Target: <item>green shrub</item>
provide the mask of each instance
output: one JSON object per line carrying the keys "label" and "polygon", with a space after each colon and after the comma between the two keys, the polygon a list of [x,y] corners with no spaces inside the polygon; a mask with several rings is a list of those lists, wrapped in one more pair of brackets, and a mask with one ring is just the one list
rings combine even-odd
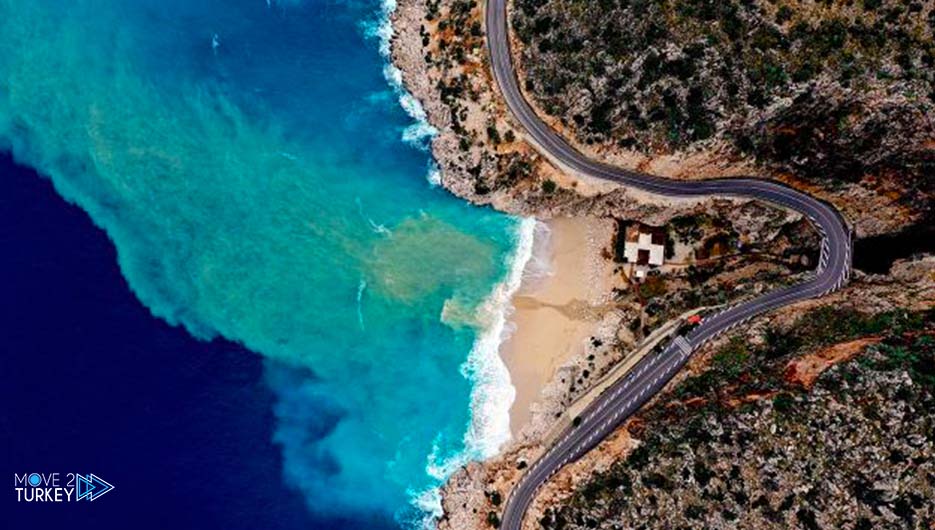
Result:
{"label": "green shrub", "polygon": [[782,413],[786,413],[792,411],[794,404],[794,399],[790,393],[782,392],[773,397],[773,406],[776,411]]}

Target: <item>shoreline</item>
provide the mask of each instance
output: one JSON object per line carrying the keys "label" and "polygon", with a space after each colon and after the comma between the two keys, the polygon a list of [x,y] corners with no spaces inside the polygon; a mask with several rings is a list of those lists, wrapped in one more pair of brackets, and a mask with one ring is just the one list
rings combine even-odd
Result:
{"label": "shoreline", "polygon": [[539,221],[534,232],[533,255],[526,265],[520,286],[511,299],[512,311],[508,319],[507,329],[499,348],[499,355],[508,369],[515,396],[509,412],[512,440],[517,441],[551,423],[554,396],[550,389],[555,381],[565,382],[558,376],[559,371],[583,357],[591,338],[598,334],[600,322],[608,309],[606,299],[613,286],[613,265],[601,257],[601,252],[613,235],[613,221],[606,219],[579,217]]}
{"label": "shoreline", "polygon": [[[616,360],[609,347],[617,338],[619,314],[604,306],[612,291],[614,264],[602,257],[615,233],[613,221],[605,217],[611,210],[650,220],[667,218],[672,204],[662,207],[616,186],[570,179],[534,154],[529,160],[540,180],[554,178],[561,186],[554,194],[522,187],[479,195],[470,172],[464,168],[469,158],[491,147],[477,143],[464,154],[454,133],[449,108],[441,98],[435,82],[445,76],[438,66],[427,62],[420,47],[426,14],[425,5],[417,0],[386,0],[383,4],[384,19],[369,33],[380,40],[381,53],[388,59],[384,75],[398,95],[400,104],[415,122],[412,127],[432,131],[418,138],[426,142],[435,165],[429,171],[429,182],[477,206],[487,206],[523,221],[535,217],[537,228],[533,246],[541,244],[543,225],[559,248],[554,256],[544,256],[548,250],[535,248],[520,272],[520,283],[504,299],[513,271],[491,293],[489,303],[503,302],[502,312],[481,331],[461,371],[474,383],[470,404],[473,413],[465,437],[465,451],[448,461],[431,463],[427,472],[447,485],[455,471],[473,461],[488,461],[539,439],[549,431],[575,391],[574,380],[586,388],[588,374],[598,375]],[[442,515],[436,492],[445,495],[443,491],[432,490],[429,503],[423,494],[413,499],[413,504],[436,518]],[[499,155],[532,152],[522,139],[495,150]],[[529,268],[553,268],[553,275],[532,279]],[[500,107],[494,98],[480,104],[488,110]],[[694,201],[682,201],[680,208],[690,210]],[[479,57],[472,57],[467,62],[481,64]],[[482,92],[482,98],[492,98],[491,92]],[[501,118],[496,121],[503,127],[509,127]],[[589,337],[601,337],[595,345]]]}

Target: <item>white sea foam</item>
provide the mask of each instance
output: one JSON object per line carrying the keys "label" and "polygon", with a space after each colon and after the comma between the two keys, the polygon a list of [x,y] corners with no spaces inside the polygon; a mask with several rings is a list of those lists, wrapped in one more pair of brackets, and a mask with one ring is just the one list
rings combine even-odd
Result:
{"label": "white sea foam", "polygon": [[367,285],[366,281],[362,276],[359,281],[356,300],[357,302],[357,313],[360,327],[361,331],[365,329],[362,306],[363,294],[366,289]]}
{"label": "white sea foam", "polygon": [[[407,490],[411,505],[417,509],[422,515],[415,521],[409,522],[424,530],[435,530],[437,521],[443,514],[440,488],[435,486],[419,491],[412,489]],[[441,451],[440,439],[436,438],[433,442],[433,448],[427,459],[426,472],[440,484],[465,460],[460,458],[445,459],[440,455]]]}
{"label": "white sea foam", "polygon": [[442,181],[441,174],[441,170],[435,161],[431,160],[429,164],[428,177],[429,183],[433,186],[437,186],[441,185]]}
{"label": "white sea foam", "polygon": [[443,514],[441,506],[441,494],[439,488],[431,488],[419,492],[411,490],[406,492],[410,496],[412,505],[419,510],[419,513],[428,514],[415,521],[409,521],[410,524],[424,530],[436,530],[436,522]]}
{"label": "white sea foam", "polygon": [[[499,353],[500,344],[513,332],[508,320],[513,310],[512,299],[523,281],[524,273],[532,259],[536,234],[547,235],[539,226],[545,226],[532,218],[523,218],[518,225],[515,250],[509,258],[507,277],[496,286],[478,309],[478,313],[473,320],[481,328],[466,362],[461,366],[462,374],[473,382],[471,397],[471,419],[463,440],[465,450],[448,458],[441,454],[438,439],[433,445],[433,452],[427,457],[426,472],[440,483],[469,461],[486,459],[496,455],[502,446],[511,439],[509,410],[515,398],[515,389],[512,384],[509,372]],[[442,514],[441,498],[437,487],[417,492],[410,492],[411,504],[427,514],[421,525],[425,529],[434,528],[435,522]]]}
{"label": "white sea foam", "polygon": [[[416,122],[403,129],[402,139],[409,144],[424,150],[428,149],[430,140],[438,133],[437,129],[428,123],[427,116],[420,102],[405,89],[402,79],[402,73],[393,63],[387,63],[383,70],[384,76],[398,96],[399,103],[406,112]],[[385,57],[389,58],[388,52]]]}
{"label": "white sea foam", "polygon": [[387,236],[392,236],[392,231],[384,225],[375,222],[371,219],[367,217],[367,220],[370,225],[372,230],[376,233],[381,234]]}
{"label": "white sea foam", "polygon": [[[384,76],[396,95],[400,105],[415,122],[404,128],[401,134],[402,140],[409,144],[424,150],[428,150],[430,141],[439,131],[428,122],[427,116],[420,102],[405,89],[402,79],[402,72],[391,62],[391,44],[394,32],[391,21],[392,14],[396,9],[396,0],[384,0],[381,6],[381,15],[378,20],[368,22],[363,25],[365,34],[369,37],[378,39],[380,53],[387,60],[383,70]],[[428,177],[431,183],[432,172]]]}
{"label": "white sea foam", "polygon": [[[434,440],[432,453],[427,456],[426,473],[440,484],[467,461],[491,458],[511,437],[509,410],[515,398],[515,389],[512,385],[509,372],[499,354],[499,346],[512,331],[507,319],[513,310],[511,299],[522,283],[527,266],[533,257],[534,238],[548,236],[548,227],[532,218],[523,218],[517,228],[516,246],[509,259],[507,277],[498,283],[480,307],[474,321],[479,324],[480,331],[461,371],[473,384],[471,396],[471,420],[463,439],[464,451],[452,456],[442,455],[440,440]],[[421,103],[404,88],[401,71],[391,62],[391,43],[393,36],[391,17],[396,8],[396,0],[384,0],[381,9],[381,19],[364,25],[364,31],[369,36],[378,39],[380,52],[387,61],[383,71],[385,78],[396,94],[400,105],[415,122],[403,130],[402,138],[406,143],[428,150],[430,140],[439,133],[429,122]],[[425,515],[420,524],[426,530],[435,528],[437,519],[442,515],[441,498],[438,486],[418,491],[408,491],[411,505]],[[429,165],[427,178],[432,185],[439,185],[441,181],[440,168],[433,162]],[[532,274],[547,270],[536,265]]]}
{"label": "white sea foam", "polygon": [[527,263],[523,272],[521,287],[523,292],[532,292],[539,288],[544,280],[554,275],[554,271],[552,267],[552,245],[551,230],[546,223],[536,223],[533,239],[534,243],[531,256]]}
{"label": "white sea foam", "polygon": [[516,248],[510,259],[507,277],[497,285],[479,309],[484,327],[478,336],[466,363],[462,367],[462,373],[474,382],[471,399],[472,421],[465,438],[466,449],[471,456],[486,458],[494,456],[511,437],[509,411],[515,396],[515,390],[511,383],[509,373],[499,354],[499,348],[508,329],[507,325],[508,319],[513,310],[512,297],[520,287],[526,266],[533,254],[534,238],[537,222],[534,218],[523,218],[518,226]]}
{"label": "white sea foam", "polygon": [[383,0],[381,4],[381,12],[378,19],[364,23],[364,28],[367,36],[379,38],[381,56],[389,58],[391,50],[391,42],[394,31],[392,25],[391,18],[397,7],[397,0]]}
{"label": "white sea foam", "polygon": [[359,215],[369,224],[371,229],[376,233],[386,236],[391,237],[393,234],[391,230],[381,223],[377,223],[365,214],[359,197],[355,197],[355,202],[358,208]]}

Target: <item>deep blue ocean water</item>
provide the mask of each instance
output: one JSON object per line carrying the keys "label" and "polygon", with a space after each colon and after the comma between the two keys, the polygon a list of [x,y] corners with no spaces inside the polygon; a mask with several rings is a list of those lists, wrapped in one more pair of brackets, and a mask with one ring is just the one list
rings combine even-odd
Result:
{"label": "deep blue ocean water", "polygon": [[[4,190],[11,185],[5,254],[14,255],[6,286],[14,294],[4,306],[5,377],[17,396],[3,411],[0,423],[16,439],[8,467],[71,466],[109,477],[119,489],[94,505],[94,517],[108,517],[147,506],[155,528],[159,515],[184,517],[168,527],[414,527],[438,508],[434,489],[460,462],[490,454],[508,435],[509,380],[495,352],[505,303],[528,250],[531,224],[467,205],[427,182],[431,159],[418,141],[428,130],[393,81],[382,47],[387,7],[374,0],[258,0],[0,1],[0,148],[42,176],[4,169]],[[32,382],[47,370],[66,399],[45,400]],[[51,434],[62,431],[77,444],[72,452]],[[49,197],[49,182],[64,201]],[[261,518],[275,512],[275,524]]]}
{"label": "deep blue ocean water", "polygon": [[[4,347],[0,360],[0,384],[6,402],[0,414],[0,471],[7,485],[2,488],[0,518],[3,528],[186,528],[273,529],[370,527],[331,520],[315,520],[305,508],[301,494],[282,482],[282,455],[269,441],[274,430],[273,393],[263,381],[263,359],[221,339],[206,343],[153,317],[130,292],[117,267],[113,245],[79,208],[65,204],[46,179],[0,155],[0,245],[4,250],[0,266],[5,301],[0,308]],[[12,473],[95,472],[117,488],[91,504],[16,504]]]}

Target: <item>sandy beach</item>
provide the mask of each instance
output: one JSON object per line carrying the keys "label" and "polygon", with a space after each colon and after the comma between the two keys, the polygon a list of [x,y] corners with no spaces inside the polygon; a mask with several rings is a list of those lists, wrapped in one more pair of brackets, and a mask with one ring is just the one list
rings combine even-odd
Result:
{"label": "sandy beach", "polygon": [[558,368],[578,354],[583,353],[585,346],[606,308],[606,299],[613,279],[612,264],[601,257],[601,250],[609,246],[613,232],[613,220],[592,218],[563,218],[543,222],[544,226],[537,227],[534,254],[525,269],[522,285],[513,298],[514,311],[509,320],[512,332],[509,338],[501,344],[500,353],[509,370],[516,397],[510,412],[511,430],[515,438],[531,417],[530,408],[540,397],[542,391]]}

